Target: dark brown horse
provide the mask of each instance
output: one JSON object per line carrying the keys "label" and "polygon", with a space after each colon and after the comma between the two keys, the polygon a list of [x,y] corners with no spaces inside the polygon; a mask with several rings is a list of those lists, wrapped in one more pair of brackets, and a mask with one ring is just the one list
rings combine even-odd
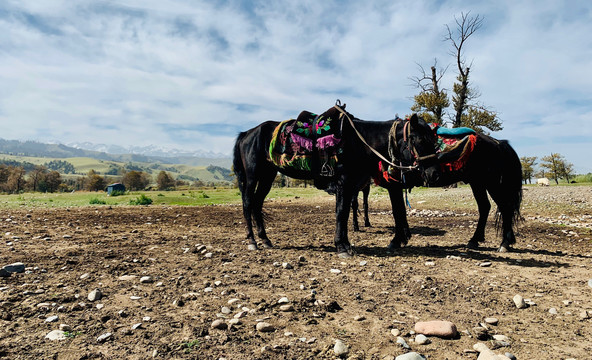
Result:
{"label": "dark brown horse", "polygon": [[[268,121],[238,135],[234,148],[234,157],[233,164],[243,202],[243,214],[246,221],[248,245],[249,249],[258,249],[253,230],[253,219],[257,228],[257,234],[264,247],[273,246],[265,230],[262,208],[264,200],[278,171],[290,177],[300,179],[313,179],[318,188],[333,188],[336,195],[336,226],[334,242],[340,257],[351,257],[351,247],[348,237],[347,225],[353,196],[366,185],[369,178],[383,176],[378,170],[379,161],[389,161],[389,133],[395,122],[400,120],[378,121],[361,121],[345,111],[345,106],[336,105],[319,116],[324,119],[340,119],[340,140],[339,161],[328,177],[317,169],[305,170],[289,167],[282,167],[273,162],[270,155],[270,145],[279,122]],[[436,183],[439,170],[434,156],[423,157],[424,154],[433,154],[435,139],[432,129],[414,114],[409,122],[409,136],[394,150],[397,160],[392,165],[409,170],[404,182],[399,179],[389,182],[383,181],[379,184],[388,190],[395,220],[395,235],[389,246],[391,250],[405,244],[410,236],[403,199],[402,189],[420,185],[426,181]],[[403,139],[403,125],[397,129]]]}

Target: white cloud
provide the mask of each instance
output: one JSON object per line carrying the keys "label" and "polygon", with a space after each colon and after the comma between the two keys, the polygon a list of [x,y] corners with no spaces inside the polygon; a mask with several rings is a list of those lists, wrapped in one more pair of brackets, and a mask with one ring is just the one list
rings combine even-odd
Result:
{"label": "white cloud", "polygon": [[[590,147],[592,111],[590,97],[592,50],[591,5],[584,1],[566,6],[554,1],[518,2],[473,2],[468,9],[462,1],[373,1],[369,2],[305,1],[294,2],[234,1],[217,2],[128,0],[122,1],[81,2],[55,1],[8,1],[0,4],[0,83],[0,118],[5,126],[2,138],[111,143],[124,146],[154,144],[187,149],[202,149],[230,153],[233,140],[232,129],[245,130],[265,120],[295,117],[300,110],[324,111],[338,98],[348,103],[348,110],[364,119],[385,119],[410,113],[411,98],[416,92],[408,78],[417,74],[417,62],[428,68],[436,57],[443,67],[452,62],[447,43],[442,42],[445,26],[463,11],[485,16],[484,27],[467,43],[466,58],[473,61],[472,81],[482,91],[481,101],[501,113],[505,129],[495,136],[509,139],[521,156],[560,152],[582,172],[592,172],[592,164],[581,148]],[[442,85],[451,88],[455,73],[452,63]],[[576,133],[579,146],[564,141]]]}

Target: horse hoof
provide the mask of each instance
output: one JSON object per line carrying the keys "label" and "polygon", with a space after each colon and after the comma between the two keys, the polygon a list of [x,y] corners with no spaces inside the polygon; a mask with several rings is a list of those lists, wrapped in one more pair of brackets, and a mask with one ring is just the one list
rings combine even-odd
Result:
{"label": "horse hoof", "polygon": [[258,248],[256,244],[248,244],[248,250],[255,251],[253,250],[258,250]]}
{"label": "horse hoof", "polygon": [[264,241],[262,245],[265,248],[273,248],[273,244],[269,241]]}
{"label": "horse hoof", "polygon": [[467,245],[467,247],[468,249],[477,250],[479,247],[478,243],[470,241]]}
{"label": "horse hoof", "polygon": [[505,246],[500,246],[500,247],[497,251],[497,252],[504,253],[509,252],[509,248]]}
{"label": "horse hoof", "polygon": [[338,257],[342,259],[347,259],[352,257],[352,255],[350,253],[346,252],[342,252],[338,254]]}

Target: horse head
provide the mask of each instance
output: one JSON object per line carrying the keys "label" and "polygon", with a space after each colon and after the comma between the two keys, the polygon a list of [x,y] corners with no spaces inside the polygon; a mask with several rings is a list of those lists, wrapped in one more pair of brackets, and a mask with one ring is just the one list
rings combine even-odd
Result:
{"label": "horse head", "polygon": [[420,171],[412,171],[409,175],[412,184],[421,178],[423,185],[437,183],[441,174],[441,170],[436,153],[436,146],[437,140],[433,130],[423,119],[414,113],[408,120],[396,120],[391,130],[389,148],[389,153],[392,159],[410,169],[416,169]]}

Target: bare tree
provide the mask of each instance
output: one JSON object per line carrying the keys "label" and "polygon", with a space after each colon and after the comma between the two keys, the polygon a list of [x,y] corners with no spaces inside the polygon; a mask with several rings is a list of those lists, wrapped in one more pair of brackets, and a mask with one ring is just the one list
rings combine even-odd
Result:
{"label": "bare tree", "polygon": [[426,72],[422,65],[417,64],[421,72],[421,76],[410,77],[413,83],[412,85],[421,90],[420,94],[414,96],[415,103],[411,108],[412,111],[419,112],[426,121],[441,124],[443,123],[443,117],[445,109],[450,105],[446,89],[440,88],[440,82],[448,67],[442,68],[438,71],[436,70],[437,62],[435,58],[434,65],[430,67],[431,73]]}

